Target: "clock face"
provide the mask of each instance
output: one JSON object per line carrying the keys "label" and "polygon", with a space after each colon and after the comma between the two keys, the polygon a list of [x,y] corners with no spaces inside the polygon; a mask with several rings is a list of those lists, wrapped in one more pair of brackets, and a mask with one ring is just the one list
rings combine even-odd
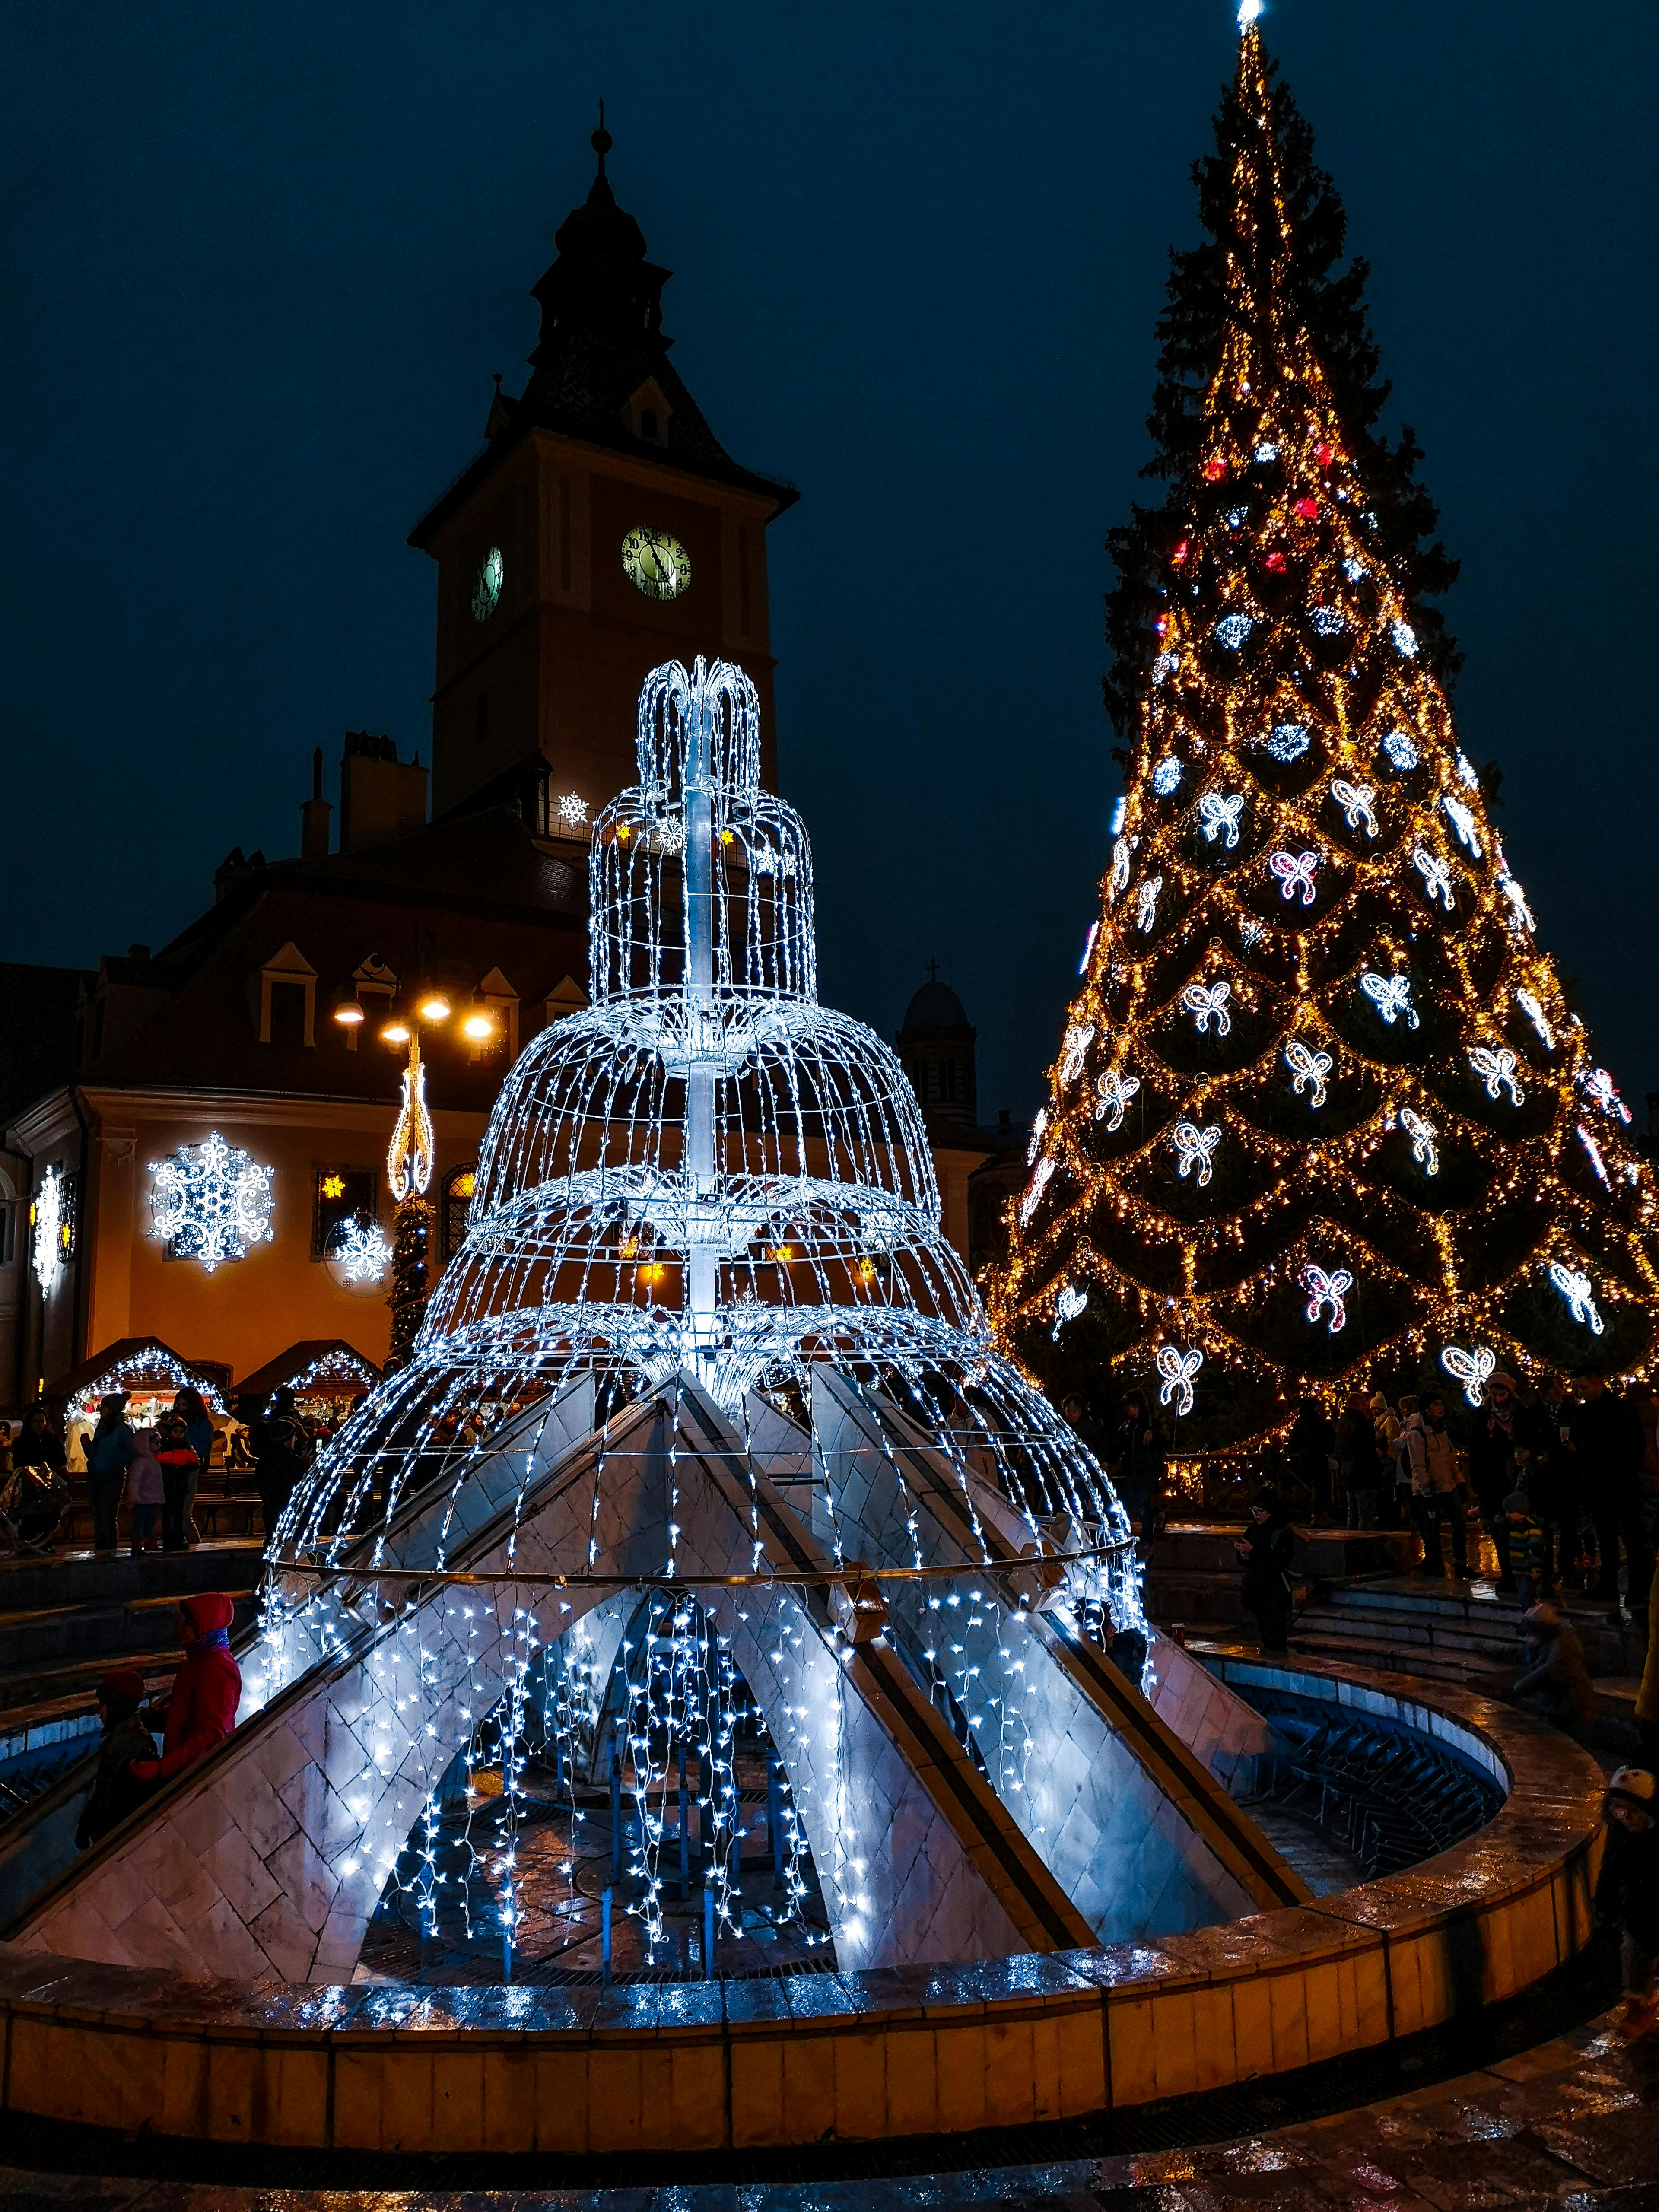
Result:
{"label": "clock face", "polygon": [[471,609],[475,620],[482,623],[494,612],[499,602],[504,579],[504,562],[500,547],[492,546],[484,556],[478,568],[472,592]]}
{"label": "clock face", "polygon": [[647,526],[631,528],[622,543],[622,562],[625,573],[636,589],[647,597],[665,600],[676,599],[688,588],[691,574],[690,557],[678,540],[665,532]]}

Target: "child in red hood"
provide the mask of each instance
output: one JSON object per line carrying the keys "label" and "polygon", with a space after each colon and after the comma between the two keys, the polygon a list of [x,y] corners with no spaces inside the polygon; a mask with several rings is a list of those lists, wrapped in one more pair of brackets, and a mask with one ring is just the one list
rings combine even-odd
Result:
{"label": "child in red hood", "polygon": [[198,1760],[233,1731],[242,1686],[239,1668],[228,1648],[228,1630],[234,1613],[231,1599],[221,1594],[204,1594],[185,1598],[179,1607],[179,1632],[185,1647],[184,1659],[174,1677],[165,1717],[162,1754],[160,1759],[134,1759],[130,1770],[136,1780],[162,1782]]}

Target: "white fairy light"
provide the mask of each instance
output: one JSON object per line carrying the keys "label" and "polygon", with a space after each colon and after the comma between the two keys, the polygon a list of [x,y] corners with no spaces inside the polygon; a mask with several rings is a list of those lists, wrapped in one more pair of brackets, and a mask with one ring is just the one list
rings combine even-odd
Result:
{"label": "white fairy light", "polygon": [[1100,933],[1100,921],[1097,920],[1091,923],[1088,932],[1083,953],[1077,971],[1079,975],[1086,975]]}
{"label": "white fairy light", "polygon": [[1183,1352],[1172,1344],[1159,1346],[1153,1363],[1161,1379],[1158,1398],[1161,1406],[1169,1406],[1173,1400],[1176,1419],[1190,1413],[1194,1401],[1194,1382],[1205,1361],[1202,1351],[1195,1347]]}
{"label": "white fairy light", "polygon": [[1566,1304],[1574,1321],[1589,1326],[1594,1334],[1599,1336],[1604,1333],[1604,1322],[1595,1302],[1591,1280],[1586,1273],[1571,1268],[1559,1261],[1550,1263],[1548,1270],[1549,1279]]}
{"label": "white fairy light", "polygon": [[1497,1102],[1502,1088],[1508,1089],[1511,1104],[1518,1108],[1524,1103],[1525,1092],[1517,1078],[1517,1055],[1510,1047],[1492,1048],[1480,1044],[1468,1049],[1468,1061],[1474,1073],[1483,1080],[1487,1097]]}
{"label": "white fairy light", "polygon": [[1403,771],[1413,769],[1419,764],[1420,754],[1415,743],[1406,732],[1396,730],[1388,733],[1382,741],[1383,751],[1393,765]]}
{"label": "white fairy light", "polygon": [[1173,651],[1166,651],[1158,655],[1152,665],[1152,678],[1155,684],[1162,684],[1179,670],[1181,664],[1180,654]]}
{"label": "white fairy light", "polygon": [[32,1210],[31,1264],[44,1297],[52,1296],[62,1269],[65,1226],[64,1181],[61,1168],[55,1163],[46,1168],[34,1195]]}
{"label": "white fairy light", "polygon": [[1402,619],[1392,622],[1390,632],[1395,647],[1406,658],[1414,657],[1418,649],[1417,634],[1411,625]]}
{"label": "white fairy light", "polygon": [[1151,781],[1153,792],[1160,797],[1170,797],[1178,789],[1184,772],[1183,764],[1173,756],[1167,756],[1158,763],[1152,771]]}
{"label": "white fairy light", "polygon": [[1123,1075],[1115,1070],[1102,1075],[1097,1084],[1097,1100],[1094,1118],[1097,1121],[1105,1120],[1108,1133],[1114,1133],[1121,1127],[1127,1106],[1142,1087],[1139,1078]]}
{"label": "white fairy light", "polygon": [[[1257,463],[1263,464],[1270,463],[1278,458],[1279,449],[1276,444],[1269,441],[1263,441],[1254,448],[1253,458]],[[1259,5],[1255,13],[1260,14]],[[1241,20],[1243,20],[1243,9],[1241,9]],[[1255,21],[1254,15],[1249,20]]]}
{"label": "white fairy light", "polygon": [[1339,609],[1322,605],[1310,609],[1310,618],[1312,626],[1316,634],[1322,636],[1335,636],[1346,629],[1346,619]]}
{"label": "white fairy light", "polygon": [[1253,950],[1265,933],[1265,926],[1252,917],[1245,916],[1239,921],[1239,933],[1242,945],[1247,951]]}
{"label": "white fairy light", "polygon": [[1069,1283],[1061,1285],[1056,1296],[1054,1324],[1051,1331],[1051,1340],[1057,1341],[1063,1327],[1081,1314],[1089,1304],[1089,1293]]}
{"label": "white fairy light", "polygon": [[1468,789],[1477,790],[1480,787],[1477,771],[1461,750],[1455,755],[1455,769],[1460,780]]}
{"label": "white fairy light", "polygon": [[376,1222],[354,1215],[343,1223],[329,1241],[327,1258],[331,1271],[345,1284],[355,1285],[377,1284],[384,1279],[392,1257],[392,1246]]}
{"label": "white fairy light", "polygon": [[1218,642],[1226,649],[1238,651],[1248,640],[1255,625],[1252,617],[1235,611],[1223,617],[1215,625],[1214,634]]}
{"label": "white fairy light", "polygon": [[1516,988],[1515,994],[1516,1002],[1527,1015],[1547,1049],[1553,1052],[1556,1048],[1556,1037],[1539,998],[1528,989]]}
{"label": "white fairy light", "polygon": [[1486,1386],[1497,1367],[1497,1353],[1489,1346],[1477,1346],[1469,1352],[1455,1346],[1447,1346],[1440,1354],[1440,1364],[1462,1384],[1466,1400],[1473,1407],[1479,1408],[1483,1401]]}
{"label": "white fairy light", "polygon": [[272,1240],[272,1166],[256,1164],[245,1149],[229,1146],[216,1130],[199,1144],[183,1146],[162,1161],[150,1163],[152,1234],[168,1245],[173,1257],[199,1259],[210,1275],[224,1261],[245,1258],[250,1245]]}
{"label": "white fairy light", "polygon": [[1359,582],[1369,572],[1367,564],[1358,557],[1351,556],[1345,559],[1342,563],[1343,573],[1350,582]]}
{"label": "white fairy light", "polygon": [[1419,844],[1412,854],[1413,864],[1424,879],[1425,895],[1431,904],[1437,898],[1441,899],[1448,914],[1454,910],[1454,894],[1449,868],[1445,860]]}
{"label": "white fairy light", "polygon": [[1333,779],[1329,793],[1341,810],[1350,829],[1364,828],[1368,837],[1374,839],[1380,834],[1374,810],[1376,791],[1370,785],[1355,785],[1343,779]]}
{"label": "white fairy light", "polygon": [[1069,1024],[1065,1031],[1061,1054],[1057,1070],[1057,1080],[1062,1087],[1073,1083],[1083,1073],[1088,1050],[1097,1033],[1093,1024]]}
{"label": "white fairy light", "polygon": [[1270,872],[1279,880],[1282,898],[1288,902],[1292,901],[1300,890],[1302,905],[1308,907],[1315,905],[1317,895],[1315,877],[1322,856],[1316,851],[1304,851],[1296,854],[1279,849],[1267,856]]}
{"label": "white fairy light", "polygon": [[1244,793],[1225,794],[1206,791],[1198,799],[1198,815],[1206,842],[1214,843],[1219,836],[1227,849],[1236,849],[1239,842],[1240,819],[1244,800]]}
{"label": "white fairy light", "polygon": [[1137,925],[1143,933],[1150,934],[1155,927],[1158,902],[1163,884],[1163,878],[1159,873],[1140,884],[1137,898]]}
{"label": "white fairy light", "polygon": [[1055,1170],[1057,1163],[1052,1156],[1046,1155],[1038,1160],[1019,1206],[1019,1220],[1022,1227],[1029,1225],[1042,1200],[1044,1192]]}
{"label": "white fairy light", "polygon": [[1444,793],[1441,802],[1443,809],[1452,823],[1458,837],[1474,859],[1482,858],[1484,848],[1477,830],[1475,817],[1471,809],[1451,793]]}
{"label": "white fairy light", "polygon": [[1322,1107],[1327,1098],[1327,1079],[1334,1066],[1333,1055],[1312,1048],[1299,1040],[1292,1039],[1285,1046],[1283,1057],[1292,1076],[1291,1087],[1293,1095],[1299,1095],[1305,1086],[1310,1089],[1310,1104],[1316,1109]]}
{"label": "white fairy light", "polygon": [[1423,1166],[1426,1175],[1431,1177],[1438,1174],[1439,1160],[1435,1141],[1437,1133],[1437,1126],[1422,1116],[1413,1107],[1401,1108],[1399,1117],[1401,1124],[1411,1139],[1413,1158]]}
{"label": "white fairy light", "polygon": [[1623,1103],[1611,1073],[1604,1067],[1597,1066],[1587,1074],[1580,1074],[1579,1081],[1587,1096],[1604,1113],[1617,1119],[1628,1127],[1632,1120],[1632,1110]]}
{"label": "white fairy light", "polygon": [[1594,1170],[1604,1185],[1610,1188],[1611,1183],[1597,1141],[1585,1124],[1581,1121],[1577,1124],[1577,1133],[1589,1158]]}
{"label": "white fairy light", "polygon": [[1231,985],[1222,980],[1212,986],[1196,983],[1188,985],[1182,991],[1182,1007],[1194,1015],[1197,1032],[1206,1035],[1212,1018],[1215,1020],[1218,1037],[1231,1034],[1231,1019],[1227,1003],[1231,995]]}
{"label": "white fairy light", "polygon": [[1354,1285],[1352,1273],[1343,1267],[1328,1272],[1311,1262],[1304,1267],[1302,1279],[1308,1294],[1306,1317],[1310,1324],[1317,1324],[1326,1307],[1329,1309],[1328,1333],[1334,1336],[1346,1326],[1346,1297]]}
{"label": "white fairy light", "polygon": [[1109,835],[1116,837],[1123,829],[1127,813],[1127,795],[1120,794],[1115,801],[1109,825]]}
{"label": "white fairy light", "polygon": [[1273,759],[1287,764],[1301,757],[1309,749],[1310,741],[1308,729],[1301,724],[1286,722],[1274,726],[1265,743],[1265,749]]}
{"label": "white fairy light", "polygon": [[403,1073],[401,1105],[387,1152],[386,1176],[393,1199],[400,1203],[412,1196],[422,1196],[431,1182],[436,1140],[425,1094],[425,1075],[417,1033],[411,1036],[409,1060]]}
{"label": "white fairy light", "polygon": [[1046,1108],[1040,1109],[1033,1122],[1029,1139],[1026,1156],[1027,1164],[1030,1165],[1035,1161],[1048,1125],[1048,1115]]}
{"label": "white fairy light", "polygon": [[1201,1128],[1188,1121],[1176,1123],[1170,1139],[1178,1155],[1178,1172],[1183,1181],[1193,1169],[1197,1168],[1196,1182],[1201,1188],[1212,1181],[1213,1156],[1223,1133],[1219,1126],[1213,1125]]}
{"label": "white fairy light", "polygon": [[1498,875],[1498,889],[1510,905],[1510,927],[1517,933],[1523,929],[1528,933],[1535,933],[1535,921],[1521,885],[1514,877],[1505,871]]}
{"label": "white fairy light", "polygon": [[1420,1026],[1419,1016],[1410,1003],[1411,980],[1403,975],[1384,975],[1376,971],[1364,971],[1359,978],[1362,992],[1373,1001],[1384,1024],[1393,1026],[1401,1017],[1413,1030]]}

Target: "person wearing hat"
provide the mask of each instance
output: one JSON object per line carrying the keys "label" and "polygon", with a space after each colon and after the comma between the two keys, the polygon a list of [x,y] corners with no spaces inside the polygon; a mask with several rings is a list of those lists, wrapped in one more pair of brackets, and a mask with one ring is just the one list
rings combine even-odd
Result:
{"label": "person wearing hat", "polygon": [[157,1760],[152,1746],[134,1760],[131,1771],[141,1784],[162,1783],[202,1758],[234,1729],[241,1692],[240,1671],[229,1649],[229,1631],[234,1617],[233,1600],[222,1593],[205,1593],[185,1597],[179,1607],[179,1629],[185,1652],[173,1683],[165,1715],[162,1753]]}
{"label": "person wearing hat", "polygon": [[1488,1379],[1485,1404],[1475,1416],[1469,1444],[1469,1469],[1480,1516],[1497,1553],[1499,1592],[1512,1593],[1516,1587],[1510,1564],[1504,1500],[1518,1488],[1525,1486],[1550,1444],[1549,1433],[1537,1411],[1521,1405],[1514,1376],[1499,1369]]}
{"label": "person wearing hat", "polygon": [[87,1481],[94,1522],[94,1550],[100,1555],[113,1555],[117,1547],[118,1515],[129,1468],[137,1448],[125,1417],[127,1397],[124,1391],[106,1394],[100,1401],[100,1419],[87,1447]]}
{"label": "person wearing hat", "polygon": [[128,1667],[106,1672],[98,1685],[97,1701],[103,1729],[94,1784],[83,1807],[76,1833],[76,1847],[86,1850],[132,1813],[149,1795],[147,1785],[132,1776],[131,1768],[134,1760],[154,1760],[157,1747],[139,1712],[146,1694],[144,1680],[137,1668]]}
{"label": "person wearing hat", "polygon": [[1602,1860],[1593,1899],[1597,1918],[1619,1928],[1625,2008],[1620,2027],[1626,2037],[1642,2037],[1659,2027],[1659,1997],[1655,1979],[1659,1972],[1659,1787],[1651,1771],[1626,1765],[1614,1772],[1603,1799],[1606,1834]]}

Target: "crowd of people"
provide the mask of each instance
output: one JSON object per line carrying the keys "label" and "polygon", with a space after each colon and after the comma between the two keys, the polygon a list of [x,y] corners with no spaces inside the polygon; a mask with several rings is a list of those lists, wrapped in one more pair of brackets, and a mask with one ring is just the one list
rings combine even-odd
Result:
{"label": "crowd of people", "polygon": [[[100,1399],[95,1425],[77,1437],[94,1553],[107,1557],[118,1551],[121,1509],[129,1510],[131,1552],[182,1552],[203,1540],[195,1512],[198,1487],[210,1470],[222,1428],[229,1430],[228,1463],[252,1464],[266,1535],[274,1530],[290,1495],[329,1432],[300,1410],[293,1390],[281,1387],[243,1420],[216,1424],[200,1390],[186,1384],[148,1423],[130,1421],[128,1394],[113,1390]],[[77,1502],[68,1439],[43,1404],[30,1406],[9,1442],[0,1432],[0,1549],[46,1557],[72,1543]]]}

